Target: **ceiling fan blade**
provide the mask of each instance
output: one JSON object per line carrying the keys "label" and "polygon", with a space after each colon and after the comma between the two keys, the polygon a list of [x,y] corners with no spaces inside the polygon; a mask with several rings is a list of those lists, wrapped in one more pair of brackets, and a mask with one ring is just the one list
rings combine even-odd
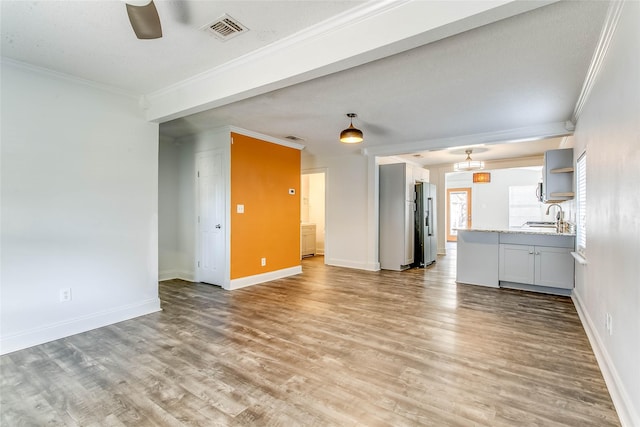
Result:
{"label": "ceiling fan blade", "polygon": [[142,39],[154,39],[162,37],[162,29],[158,13],[153,0],[151,0],[148,4],[141,6],[132,5],[127,3],[126,6],[129,19],[137,38]]}

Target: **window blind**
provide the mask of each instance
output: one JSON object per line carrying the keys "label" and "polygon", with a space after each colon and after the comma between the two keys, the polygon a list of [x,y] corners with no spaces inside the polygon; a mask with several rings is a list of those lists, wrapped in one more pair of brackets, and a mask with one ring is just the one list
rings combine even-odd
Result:
{"label": "window blind", "polygon": [[586,243],[586,215],[587,211],[586,206],[587,197],[586,184],[586,151],[578,159],[576,165],[576,200],[577,204],[576,208],[577,212],[576,219],[576,249],[578,253],[585,255]]}

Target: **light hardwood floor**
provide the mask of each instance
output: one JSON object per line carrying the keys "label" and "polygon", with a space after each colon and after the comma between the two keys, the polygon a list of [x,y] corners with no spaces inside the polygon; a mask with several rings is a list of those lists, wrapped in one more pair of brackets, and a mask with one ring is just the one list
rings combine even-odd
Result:
{"label": "light hardwood floor", "polygon": [[367,272],[323,266],[321,256],[303,260],[303,275],[230,292],[209,285],[173,280],[159,284],[163,311],[6,355],[1,357],[1,426],[79,425],[84,426],[160,425],[241,426],[611,426],[619,425],[609,394],[570,298],[455,284],[455,251],[429,268],[401,272]]}

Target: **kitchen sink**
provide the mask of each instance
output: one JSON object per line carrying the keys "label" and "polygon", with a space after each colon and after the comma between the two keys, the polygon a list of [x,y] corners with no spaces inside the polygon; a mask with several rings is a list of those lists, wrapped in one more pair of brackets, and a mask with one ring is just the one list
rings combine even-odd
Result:
{"label": "kitchen sink", "polygon": [[556,228],[556,223],[554,222],[540,221],[527,221],[524,225],[523,223],[523,228]]}

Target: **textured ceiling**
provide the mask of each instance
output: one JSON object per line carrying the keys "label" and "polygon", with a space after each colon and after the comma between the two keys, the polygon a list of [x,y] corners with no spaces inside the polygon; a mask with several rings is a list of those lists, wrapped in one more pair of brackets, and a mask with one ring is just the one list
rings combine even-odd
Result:
{"label": "textured ceiling", "polygon": [[[308,152],[317,154],[353,152],[365,147],[386,146],[408,142],[425,141],[425,150],[430,140],[562,122],[570,120],[599,36],[607,4],[602,2],[560,2],[368,64],[163,124],[162,133],[176,137],[200,130],[230,124],[278,137],[293,135],[303,138]],[[365,142],[357,147],[340,145],[337,139],[339,132],[348,125],[347,112],[359,113],[354,125],[365,132]],[[515,152],[513,157],[526,154]]]}
{"label": "textured ceiling", "polygon": [[[215,1],[155,0],[163,29],[163,38],[154,40],[136,40],[127,16],[125,3],[119,0],[103,1],[88,0],[80,1],[25,1],[1,0],[2,56],[127,90],[135,94],[144,94],[158,90],[263,47],[359,5],[359,1],[283,1],[273,0],[251,1]],[[249,29],[247,33],[228,41],[221,41],[201,28],[227,13]]]}
{"label": "textured ceiling", "polygon": [[[413,143],[417,151],[438,149],[436,140],[538,126],[570,120],[602,28],[608,3],[599,1],[561,1],[450,37],[347,70],[161,124],[161,134],[175,139],[219,126],[233,125],[280,138],[293,135],[303,138],[307,154],[339,155],[387,146],[386,154],[408,153],[394,147]],[[164,38],[152,41],[135,39],[122,1],[1,1],[2,56],[112,86],[138,95],[157,91],[284,39],[321,22],[349,14],[363,2],[345,1],[155,1],[163,24]],[[200,28],[227,12],[251,31],[223,43]],[[347,112],[359,113],[353,124],[364,131],[365,143],[347,147],[336,140],[340,131],[348,125]],[[508,144],[500,158],[532,154],[532,145]],[[377,33],[353,34],[353,37],[377,37]],[[434,150],[422,158],[434,158]],[[538,151],[546,149],[547,141]]]}

